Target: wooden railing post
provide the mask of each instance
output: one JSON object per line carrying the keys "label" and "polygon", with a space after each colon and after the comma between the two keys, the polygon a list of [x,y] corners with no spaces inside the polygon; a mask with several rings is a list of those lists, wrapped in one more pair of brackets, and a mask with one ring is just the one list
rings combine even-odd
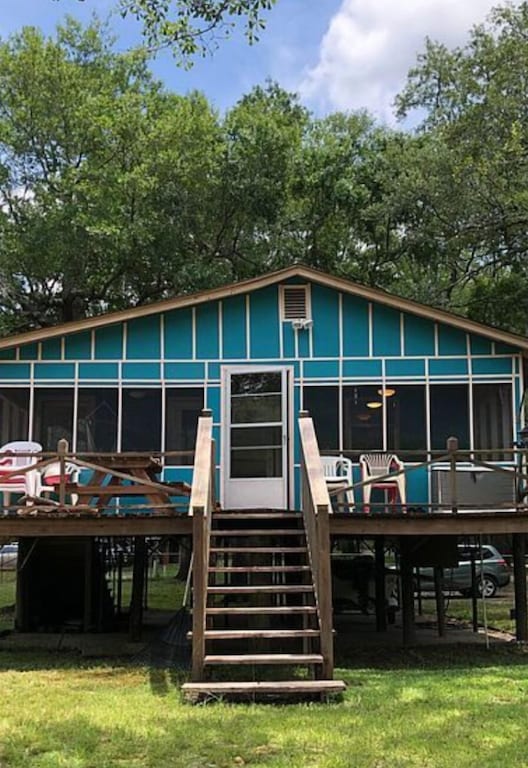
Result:
{"label": "wooden railing post", "polygon": [[454,437],[449,437],[447,440],[447,450],[449,455],[450,471],[450,487],[451,505],[453,514],[457,514],[458,510],[457,487],[456,467],[457,458],[456,454],[459,447],[458,438]]}
{"label": "wooden railing post", "polygon": [[333,618],[331,564],[330,551],[329,517],[327,505],[318,505],[317,510],[317,534],[318,556],[318,575],[317,573],[320,622],[320,635],[321,653],[324,660],[321,670],[323,679],[331,679],[333,675],[334,658],[333,641]]}
{"label": "wooden railing post", "polygon": [[203,411],[198,423],[193,477],[189,513],[193,519],[193,557],[192,561],[193,591],[192,654],[192,678],[195,683],[203,680],[204,674],[206,616],[207,587],[209,552],[209,537],[211,525],[211,516],[216,503],[215,494],[215,449],[212,437],[212,416],[210,411]]}
{"label": "wooden railing post", "polygon": [[302,505],[308,548],[314,583],[317,608],[319,621],[321,654],[323,658],[321,673],[324,678],[331,679],[333,675],[334,654],[333,649],[333,622],[329,519],[331,510],[330,499],[324,475],[313,423],[307,412],[301,412],[299,418],[299,427],[303,457],[302,468]]}
{"label": "wooden railing post", "polygon": [[205,647],[206,601],[206,594],[207,564],[205,560],[206,547],[205,540],[205,507],[193,507],[193,582],[192,647],[192,680],[196,682],[202,680],[204,667]]}

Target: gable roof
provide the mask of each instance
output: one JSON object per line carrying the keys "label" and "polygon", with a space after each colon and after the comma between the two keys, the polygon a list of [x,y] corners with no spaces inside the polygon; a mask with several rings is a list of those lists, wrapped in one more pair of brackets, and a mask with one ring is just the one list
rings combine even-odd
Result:
{"label": "gable roof", "polygon": [[293,278],[301,278],[374,302],[427,319],[445,324],[513,346],[528,352],[528,337],[501,330],[469,319],[451,312],[435,308],[404,298],[339,277],[333,276],[316,269],[301,265],[294,265],[264,275],[196,293],[163,300],[149,304],[70,322],[51,327],[29,331],[5,337],[0,339],[0,350],[11,347],[111,325],[121,322],[167,311],[189,307],[254,291]]}

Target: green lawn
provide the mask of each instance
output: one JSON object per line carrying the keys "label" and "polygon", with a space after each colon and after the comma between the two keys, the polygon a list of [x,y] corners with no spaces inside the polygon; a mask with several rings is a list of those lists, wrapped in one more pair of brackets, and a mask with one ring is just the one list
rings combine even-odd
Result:
{"label": "green lawn", "polygon": [[267,766],[271,768],[395,768],[411,766],[418,768],[514,767],[528,765],[528,730],[525,725],[528,700],[528,657],[515,650],[497,652],[465,651],[462,657],[428,649],[427,655],[394,653],[383,656],[383,667],[370,668],[361,658],[339,673],[349,684],[343,700],[336,703],[274,706],[253,704],[193,706],[181,702],[179,691],[180,678],[170,671],[86,663],[69,656],[0,653],[0,765],[4,768],[172,768],[227,768],[233,766]]}

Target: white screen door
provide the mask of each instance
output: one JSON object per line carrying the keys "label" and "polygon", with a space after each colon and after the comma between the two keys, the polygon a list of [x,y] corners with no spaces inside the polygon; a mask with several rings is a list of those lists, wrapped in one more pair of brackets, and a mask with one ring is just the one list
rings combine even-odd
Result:
{"label": "white screen door", "polygon": [[223,384],[224,428],[223,434],[224,454],[224,489],[223,504],[225,508],[256,508],[263,507],[286,509],[288,504],[288,369],[267,367],[255,368],[243,367],[224,368]]}

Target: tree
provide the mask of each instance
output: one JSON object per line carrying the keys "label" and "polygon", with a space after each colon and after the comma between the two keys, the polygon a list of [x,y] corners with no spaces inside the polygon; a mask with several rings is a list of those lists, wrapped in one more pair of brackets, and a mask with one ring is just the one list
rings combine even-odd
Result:
{"label": "tree", "polygon": [[201,205],[207,199],[210,179],[215,178],[220,144],[217,119],[204,98],[196,94],[184,98],[165,94],[149,73],[142,53],[114,54],[111,40],[97,22],[84,29],[70,19],[52,41],[30,27],[0,45],[0,195],[2,202],[0,217],[0,298],[4,329],[12,330],[45,325],[158,298],[174,292],[192,289],[180,268],[192,257],[192,245],[204,224]]}
{"label": "tree", "polygon": [[116,0],[116,8],[123,17],[132,16],[140,22],[144,39],[150,53],[169,48],[177,60],[186,66],[191,66],[194,54],[204,56],[216,48],[219,40],[230,35],[238,22],[242,19],[246,36],[250,44],[256,42],[265,26],[265,12],[271,9],[277,0]]}
{"label": "tree", "polygon": [[[448,50],[445,46],[429,41],[415,68],[410,73],[407,86],[397,101],[400,116],[405,116],[417,108],[425,116],[418,130],[433,141],[436,147],[435,164],[422,170],[431,181],[424,200],[424,222],[437,236],[442,251],[450,255],[451,301],[475,315],[479,302],[485,296],[496,306],[516,296],[505,287],[522,283],[526,292],[528,285],[525,263],[528,250],[528,103],[526,99],[526,84],[528,77],[528,3],[523,3],[517,7],[507,6],[493,10],[486,24],[474,28],[465,47]],[[521,318],[517,310],[515,323],[506,311],[495,311],[493,316],[518,330],[525,331],[528,324],[528,312]],[[493,300],[494,285],[498,293]]]}

